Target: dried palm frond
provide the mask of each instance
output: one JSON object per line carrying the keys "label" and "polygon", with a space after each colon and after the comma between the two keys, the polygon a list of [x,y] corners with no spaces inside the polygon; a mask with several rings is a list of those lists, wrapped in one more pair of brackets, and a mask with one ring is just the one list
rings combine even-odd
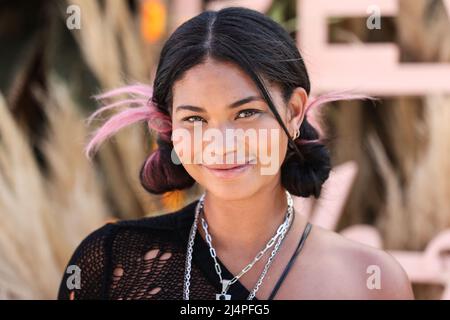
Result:
{"label": "dried palm frond", "polygon": [[2,95],[0,95],[0,216],[1,223],[0,228],[0,286],[3,299],[8,298],[18,299],[23,298],[33,299],[54,296],[58,280],[56,276],[61,271],[49,240],[49,230],[48,225],[52,218],[49,208],[51,204],[45,190],[44,178],[41,172],[28,142],[14,121],[7,107]]}

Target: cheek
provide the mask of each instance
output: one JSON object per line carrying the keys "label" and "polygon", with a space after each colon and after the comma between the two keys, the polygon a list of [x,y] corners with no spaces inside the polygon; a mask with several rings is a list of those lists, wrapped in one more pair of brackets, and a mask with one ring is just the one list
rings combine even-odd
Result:
{"label": "cheek", "polygon": [[203,174],[199,165],[191,164],[187,164],[183,163],[183,165],[185,169],[192,178],[197,181],[200,185],[204,185],[203,177],[202,179]]}
{"label": "cheek", "polygon": [[195,158],[194,156],[196,152],[195,147],[197,146],[194,142],[194,134],[193,130],[185,128],[185,127],[174,124],[172,128],[172,141],[174,149],[178,157],[183,165],[191,164],[195,162]]}
{"label": "cheek", "polygon": [[174,150],[178,157],[181,163],[190,176],[199,182],[199,166],[195,164],[196,157],[195,156],[197,151],[195,149],[196,145],[194,142],[194,134],[193,130],[187,128],[180,125],[174,123],[172,129],[172,139]]}
{"label": "cheek", "polygon": [[282,130],[280,130],[280,136],[278,140],[279,142],[279,147],[280,145],[279,149],[278,147],[279,153],[280,167],[283,162],[287,152],[288,140],[288,139],[284,131]]}
{"label": "cheek", "polygon": [[258,157],[258,162],[261,168],[261,172],[265,175],[275,175],[278,171],[283,161],[286,154],[288,141],[285,132],[279,127],[278,122],[276,122],[269,125],[265,126],[258,135],[258,144],[257,142],[258,149],[257,153]]}

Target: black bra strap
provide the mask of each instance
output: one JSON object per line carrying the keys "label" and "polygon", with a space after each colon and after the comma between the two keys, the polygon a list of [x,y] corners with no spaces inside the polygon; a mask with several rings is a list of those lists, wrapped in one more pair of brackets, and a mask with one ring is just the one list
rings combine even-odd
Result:
{"label": "black bra strap", "polygon": [[287,275],[289,271],[292,266],[295,259],[303,247],[305,241],[313,225],[309,222],[307,222],[307,224],[298,244],[298,245],[294,253],[285,268],[282,274],[278,280],[275,286],[268,299],[269,300],[273,300],[274,297],[278,291],[282,283]]}

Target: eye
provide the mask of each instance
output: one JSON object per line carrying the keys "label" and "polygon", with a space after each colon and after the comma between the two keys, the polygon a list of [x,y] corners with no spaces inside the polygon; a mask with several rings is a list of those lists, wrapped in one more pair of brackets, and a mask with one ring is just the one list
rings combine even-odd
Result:
{"label": "eye", "polygon": [[[261,113],[261,111],[256,109],[246,109],[239,112],[237,118],[247,118],[259,113]],[[240,116],[243,115],[245,116]]]}
{"label": "eye", "polygon": [[195,123],[194,122],[205,120],[204,119],[198,116],[188,116],[190,117],[186,117],[181,120],[184,121],[191,123]]}

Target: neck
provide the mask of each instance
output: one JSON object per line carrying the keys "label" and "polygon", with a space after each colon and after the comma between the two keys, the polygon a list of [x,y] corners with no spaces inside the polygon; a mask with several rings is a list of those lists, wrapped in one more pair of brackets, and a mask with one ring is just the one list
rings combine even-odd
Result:
{"label": "neck", "polygon": [[[230,200],[217,197],[209,192],[206,192],[204,202],[204,213],[208,226],[208,231],[211,235],[214,248],[218,251],[230,251],[240,250],[244,256],[246,251],[253,255],[264,247],[267,242],[275,233],[279,226],[285,219],[287,208],[287,204],[286,193],[279,183],[277,186],[265,188],[257,193],[245,198],[234,200]],[[204,237],[204,232],[200,221],[198,229],[200,233]]]}

